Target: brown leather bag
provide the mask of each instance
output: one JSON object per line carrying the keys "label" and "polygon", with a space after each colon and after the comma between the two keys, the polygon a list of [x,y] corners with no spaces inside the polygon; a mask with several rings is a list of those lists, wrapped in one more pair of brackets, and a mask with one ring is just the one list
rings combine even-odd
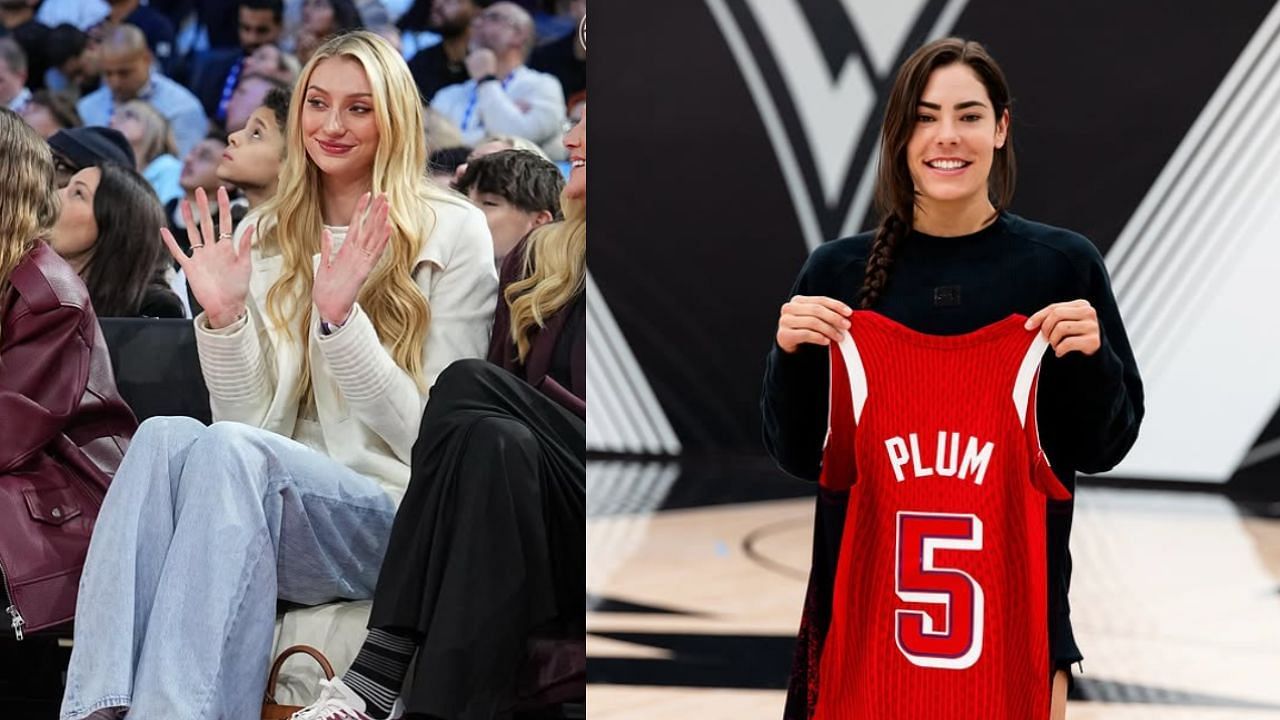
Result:
{"label": "brown leather bag", "polygon": [[266,690],[262,714],[262,720],[287,720],[295,713],[302,709],[302,706],[290,706],[276,703],[274,697],[279,674],[286,659],[295,654],[307,654],[317,661],[323,669],[327,679],[332,680],[335,674],[329,661],[320,651],[313,647],[305,645],[294,645],[282,651],[275,661],[271,669]]}

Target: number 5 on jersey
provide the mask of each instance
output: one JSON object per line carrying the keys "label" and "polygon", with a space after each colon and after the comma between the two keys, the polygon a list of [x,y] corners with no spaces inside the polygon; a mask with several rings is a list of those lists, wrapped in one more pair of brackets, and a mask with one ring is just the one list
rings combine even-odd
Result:
{"label": "number 5 on jersey", "polygon": [[921,667],[961,670],[973,666],[982,653],[984,602],[983,589],[972,576],[956,568],[940,567],[935,564],[935,551],[940,550],[981,550],[983,546],[982,521],[973,514],[953,514],[898,511],[897,516],[896,571],[895,588],[898,598],[905,603],[930,606],[926,610],[900,609],[895,610],[895,637],[898,648],[909,661]]}

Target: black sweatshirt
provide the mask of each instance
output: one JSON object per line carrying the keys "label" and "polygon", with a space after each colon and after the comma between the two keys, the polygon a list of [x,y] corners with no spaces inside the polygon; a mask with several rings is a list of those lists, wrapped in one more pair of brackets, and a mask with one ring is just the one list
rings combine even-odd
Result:
{"label": "black sweatshirt", "polygon": [[[914,231],[898,242],[883,293],[873,309],[917,331],[943,335],[970,332],[1016,312],[1029,316],[1051,303],[1085,298],[1096,308],[1101,329],[1101,348],[1091,357],[1074,351],[1060,359],[1049,351],[1042,363],[1038,400],[1039,433],[1048,458],[1062,483],[1074,493],[1076,472],[1101,472],[1116,466],[1135,441],[1143,414],[1143,388],[1100,253],[1082,235],[1002,213],[994,223],[974,234],[949,238],[933,237]],[[793,354],[784,353],[775,343],[767,359],[761,402],[766,449],[783,470],[801,479],[818,480],[827,418],[829,349],[805,343]],[[793,288],[791,295],[829,296],[856,308],[872,233],[825,243],[811,254]],[[1058,667],[1080,659],[1071,630],[1067,601],[1071,567],[1068,545],[1073,501],[1047,503],[1051,648]]]}

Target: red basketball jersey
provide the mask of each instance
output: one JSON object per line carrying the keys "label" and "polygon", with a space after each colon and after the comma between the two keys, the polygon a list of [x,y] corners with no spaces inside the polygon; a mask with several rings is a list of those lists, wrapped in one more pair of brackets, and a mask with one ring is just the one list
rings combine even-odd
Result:
{"label": "red basketball jersey", "polygon": [[831,348],[831,405],[821,484],[849,491],[848,512],[841,543],[830,625],[820,660],[815,718],[822,720],[1036,720],[1049,717],[1050,685],[1046,583],[1045,498],[1065,499],[1070,496],[1051,471],[1036,434],[1035,400],[1039,363],[1047,343],[1039,332],[1024,330],[1025,316],[1016,315],[962,336],[935,336],[918,333],[875,312],[856,311],[845,339]]}

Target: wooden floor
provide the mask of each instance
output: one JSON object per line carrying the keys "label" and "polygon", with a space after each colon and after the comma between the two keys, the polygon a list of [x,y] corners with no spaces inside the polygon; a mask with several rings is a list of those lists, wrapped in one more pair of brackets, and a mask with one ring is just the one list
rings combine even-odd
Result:
{"label": "wooden floor", "polygon": [[[1242,518],[1232,504],[1218,495],[1084,488],[1078,493],[1072,544],[1075,567],[1072,594],[1074,629],[1087,660],[1067,716],[1074,720],[1260,720],[1280,715],[1280,522]],[[811,548],[812,500],[796,499],[652,512],[669,477],[652,481],[626,508],[588,508],[588,588],[593,604],[588,618],[589,714],[602,720],[695,718],[699,720],[779,719],[791,647],[799,615]]]}

